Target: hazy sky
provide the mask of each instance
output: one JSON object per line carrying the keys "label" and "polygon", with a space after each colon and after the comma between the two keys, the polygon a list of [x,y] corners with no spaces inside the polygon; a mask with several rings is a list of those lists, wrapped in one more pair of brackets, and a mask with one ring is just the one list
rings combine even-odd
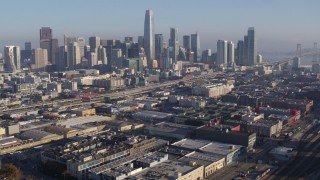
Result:
{"label": "hazy sky", "polygon": [[164,34],[167,42],[170,27],[178,27],[181,45],[182,43],[182,35],[199,32],[202,50],[209,48],[216,50],[216,43],[218,39],[230,40],[235,42],[242,38],[250,26],[255,27],[258,41],[258,51],[290,51],[295,49],[297,43],[301,43],[303,48],[313,46],[313,42],[320,42],[320,0],[314,0],[49,0],[7,0],[1,1],[0,10],[1,19],[0,34],[0,47],[2,52],[4,45],[20,45],[23,50],[25,41],[31,41],[33,47],[39,47],[39,28],[46,26],[53,28],[53,36],[59,39],[59,44],[62,44],[63,34],[66,33],[71,36],[84,36],[87,41],[89,36],[96,35],[106,39],[119,39],[123,40],[125,36],[133,36],[136,41],[138,35],[143,35],[143,29],[145,10],[150,9],[154,10],[155,32]]}

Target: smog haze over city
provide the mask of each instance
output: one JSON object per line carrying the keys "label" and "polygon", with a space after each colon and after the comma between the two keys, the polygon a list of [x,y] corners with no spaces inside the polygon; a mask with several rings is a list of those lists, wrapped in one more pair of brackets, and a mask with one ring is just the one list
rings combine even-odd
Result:
{"label": "smog haze over city", "polygon": [[300,43],[305,47],[311,48],[315,40],[319,41],[320,34],[319,32],[320,26],[318,18],[319,14],[318,8],[320,4],[319,0],[310,0],[306,1],[296,0],[247,0],[243,1],[231,0],[202,0],[201,2],[190,0],[170,0],[156,1],[142,0],[138,2],[129,0],[109,1],[92,0],[89,2],[84,0],[70,1],[62,1],[60,0],[44,2],[40,0],[18,1],[20,0],[9,0],[1,3],[0,11],[4,18],[1,24],[0,43],[1,47],[8,44],[14,44],[21,45],[26,41],[31,41],[35,46],[39,46],[38,39],[38,27],[46,26],[50,26],[54,31],[55,36],[61,41],[64,33],[74,36],[79,36],[88,37],[93,35],[97,35],[106,38],[110,38],[121,39],[125,36],[131,36],[136,37],[143,34],[143,14],[140,13],[147,9],[153,9],[155,16],[155,33],[163,33],[165,37],[169,37],[169,33],[168,29],[171,27],[178,27],[180,31],[180,39],[182,39],[182,35],[197,31],[201,33],[200,40],[203,48],[215,48],[217,39],[227,39],[236,41],[240,38],[247,27],[254,26],[258,31],[259,51],[264,52],[290,52],[295,50],[295,44]]}

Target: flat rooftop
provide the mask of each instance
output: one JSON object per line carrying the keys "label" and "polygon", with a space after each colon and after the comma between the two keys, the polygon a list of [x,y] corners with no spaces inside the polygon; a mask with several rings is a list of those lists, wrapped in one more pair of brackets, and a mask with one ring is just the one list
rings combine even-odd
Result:
{"label": "flat rooftop", "polygon": [[173,116],[173,114],[169,113],[160,112],[156,111],[141,111],[139,112],[138,112],[134,115],[139,116],[143,116],[153,118],[163,119],[169,117]]}
{"label": "flat rooftop", "polygon": [[62,121],[56,124],[56,125],[65,126],[68,128],[72,127],[70,126],[74,126],[76,125],[88,123],[92,122],[96,122],[107,121],[109,118],[105,116],[83,116],[85,117],[81,117],[71,118],[64,121]]}
{"label": "flat rooftop", "polygon": [[178,179],[178,173],[180,173],[183,175],[199,167],[194,167],[187,165],[184,163],[177,161],[168,160],[155,166],[151,168],[147,168],[143,170],[143,171],[132,176],[127,179]]}
{"label": "flat rooftop", "polygon": [[196,139],[183,139],[179,141],[172,144],[172,146],[180,147],[188,149],[190,149],[194,150],[199,149],[204,146],[209,144],[210,142],[211,141]]}
{"label": "flat rooftop", "polygon": [[216,142],[212,142],[201,148],[199,149],[202,151],[206,153],[212,153],[222,155],[224,156],[244,146],[229,144]]}
{"label": "flat rooftop", "polygon": [[166,157],[164,156],[168,156],[169,155],[161,152],[156,152],[152,154],[149,155],[151,156],[148,156],[137,159],[137,161],[147,163],[151,163],[155,161],[159,161],[160,159]]}
{"label": "flat rooftop", "polygon": [[195,151],[179,159],[179,161],[188,162],[186,163],[192,162],[196,162],[196,164],[206,166],[218,161],[223,160],[224,160],[225,157],[221,155],[207,153],[197,152]]}
{"label": "flat rooftop", "polygon": [[181,124],[170,123],[164,122],[159,123],[154,125],[149,125],[148,128],[150,130],[154,130],[166,132],[170,133],[170,132],[178,134],[184,134],[195,130],[198,128],[194,126],[190,126]]}

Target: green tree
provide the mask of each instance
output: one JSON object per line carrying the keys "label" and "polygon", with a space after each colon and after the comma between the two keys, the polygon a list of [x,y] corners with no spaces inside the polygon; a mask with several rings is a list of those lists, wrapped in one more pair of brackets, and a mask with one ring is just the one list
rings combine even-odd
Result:
{"label": "green tree", "polygon": [[16,167],[16,166],[11,163],[7,163],[9,164],[4,164],[1,168],[0,172],[1,176],[7,179],[12,180],[16,180],[20,179],[21,173],[20,169]]}

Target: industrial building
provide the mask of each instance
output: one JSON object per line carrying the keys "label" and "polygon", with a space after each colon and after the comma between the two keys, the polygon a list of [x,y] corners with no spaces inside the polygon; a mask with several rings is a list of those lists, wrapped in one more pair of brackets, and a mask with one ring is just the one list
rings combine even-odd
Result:
{"label": "industrial building", "polygon": [[130,180],[151,179],[173,179],[178,180],[189,179],[202,180],[203,178],[204,166],[200,165],[200,166],[194,164],[190,164],[177,161],[168,160],[153,167],[144,169],[144,170],[137,174],[133,175],[128,178]]}
{"label": "industrial building", "polygon": [[219,157],[223,157],[225,162],[225,165],[229,164],[237,159],[246,152],[246,148],[243,146],[232,144],[223,143],[217,142],[198,139],[184,139],[182,140],[172,144],[171,146],[177,147],[184,150],[184,149],[196,151],[209,154],[212,154]]}
{"label": "industrial building", "polygon": [[142,111],[135,113],[134,116],[135,119],[140,120],[153,122],[154,121],[161,121],[168,120],[173,117],[173,114],[169,113],[160,112],[156,111]]}
{"label": "industrial building", "polygon": [[51,149],[47,149],[41,153],[41,157],[42,161],[53,161],[65,165],[70,175],[81,180],[88,179],[90,175],[100,176],[100,174],[112,168],[117,167],[139,158],[148,153],[148,151],[157,149],[168,144],[168,142],[160,139],[152,138],[148,138],[144,136],[140,136],[128,138],[124,137],[112,136],[108,135],[100,136],[95,135],[91,136],[87,139],[81,139],[77,141],[68,143],[63,146],[59,146]]}
{"label": "industrial building", "polygon": [[233,144],[241,145],[247,147],[248,150],[253,149],[253,147],[256,141],[256,133],[250,133],[240,132],[225,130],[218,129],[214,127],[209,127],[205,126],[198,129],[196,129],[195,134],[193,137],[197,139],[203,139],[207,140]]}
{"label": "industrial building", "polygon": [[190,137],[197,127],[193,126],[186,125],[173,123],[165,122],[161,122],[154,125],[146,125],[145,130],[146,133],[152,136],[154,136],[172,139],[183,139],[189,137]]}
{"label": "industrial building", "polygon": [[216,171],[224,167],[225,165],[225,157],[221,155],[215,155],[217,154],[198,152],[195,151],[191,153],[186,155],[179,159],[179,161],[192,164],[195,165],[200,165],[204,166],[204,178],[209,176]]}

